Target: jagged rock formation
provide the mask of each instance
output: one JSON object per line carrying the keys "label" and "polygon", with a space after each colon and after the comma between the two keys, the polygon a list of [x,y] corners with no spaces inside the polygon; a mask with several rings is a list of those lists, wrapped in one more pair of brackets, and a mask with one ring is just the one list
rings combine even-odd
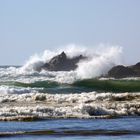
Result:
{"label": "jagged rock formation", "polygon": [[64,53],[66,52],[62,52],[61,54],[54,57],[47,63],[44,64],[42,68],[43,69],[50,71],[66,71],[75,70],[77,68],[77,64],[80,60],[85,59],[87,58],[81,55],[75,57],[70,59],[71,58],[68,58],[66,54]]}
{"label": "jagged rock formation", "polygon": [[140,77],[140,62],[135,65],[129,66],[127,66],[120,65],[113,67],[110,71],[109,69],[108,76],[109,77],[119,78],[134,77]]}
{"label": "jagged rock formation", "polygon": [[[50,71],[66,71],[75,70],[77,67],[77,63],[82,60],[86,59],[88,57],[86,57],[82,55],[77,56],[73,58],[68,58],[66,54],[64,53],[66,52],[62,52],[62,53],[52,58],[49,62],[44,64],[41,68],[42,69]],[[132,77],[140,77],[140,62],[134,65],[128,66],[126,66],[120,65],[116,66],[109,70],[108,75],[107,73],[107,77],[121,78]]]}

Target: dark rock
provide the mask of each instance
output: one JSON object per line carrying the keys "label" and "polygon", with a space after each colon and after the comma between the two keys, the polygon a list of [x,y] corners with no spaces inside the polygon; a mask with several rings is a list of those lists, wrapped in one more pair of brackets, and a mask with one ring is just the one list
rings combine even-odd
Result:
{"label": "dark rock", "polygon": [[109,78],[110,77],[119,78],[131,77],[129,76],[135,75],[135,72],[131,69],[127,67],[120,65],[118,66],[116,66],[111,69],[108,73]]}
{"label": "dark rock", "polygon": [[140,76],[140,62],[135,65],[129,67],[134,70],[136,74]]}
{"label": "dark rock", "polygon": [[109,77],[119,78],[134,77],[139,77],[140,75],[140,62],[135,65],[129,66],[127,66],[120,65],[113,67],[110,71],[109,69],[108,76]]}
{"label": "dark rock", "polygon": [[81,55],[77,56],[73,58],[71,58],[71,59],[66,56],[65,52],[62,52],[61,54],[54,57],[47,63],[44,64],[42,68],[43,69],[50,71],[66,71],[75,70],[77,67],[77,63],[81,60],[87,58]]}

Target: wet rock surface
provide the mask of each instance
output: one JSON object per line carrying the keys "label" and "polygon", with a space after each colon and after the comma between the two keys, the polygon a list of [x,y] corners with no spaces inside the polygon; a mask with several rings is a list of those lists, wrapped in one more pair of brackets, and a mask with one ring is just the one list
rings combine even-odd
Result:
{"label": "wet rock surface", "polygon": [[113,67],[110,71],[109,69],[108,76],[109,77],[119,78],[134,77],[140,77],[140,62],[136,64],[131,66],[126,66],[120,65]]}
{"label": "wet rock surface", "polygon": [[68,58],[66,54],[64,53],[66,52],[62,52],[61,54],[54,57],[47,63],[44,64],[42,68],[43,69],[50,71],[66,71],[75,70],[77,67],[77,63],[84,59],[85,59],[87,58],[82,55],[77,56],[73,58]]}

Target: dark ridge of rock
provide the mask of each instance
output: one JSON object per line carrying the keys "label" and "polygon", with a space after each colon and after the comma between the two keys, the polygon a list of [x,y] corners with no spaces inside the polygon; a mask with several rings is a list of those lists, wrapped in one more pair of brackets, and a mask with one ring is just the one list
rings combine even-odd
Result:
{"label": "dark ridge of rock", "polygon": [[140,76],[140,62],[135,65],[129,67],[134,70],[136,74]]}
{"label": "dark ridge of rock", "polygon": [[64,53],[66,52],[62,52],[61,54],[54,57],[47,63],[44,64],[42,68],[43,69],[50,71],[66,71],[75,70],[77,67],[77,63],[81,60],[85,59],[87,58],[81,55],[75,57],[70,59],[71,58],[68,58],[66,54]]}
{"label": "dark ridge of rock", "polygon": [[118,66],[116,66],[111,69],[108,73],[109,78],[110,77],[119,78],[131,77],[129,76],[135,75],[135,72],[131,69],[127,67],[120,65]]}
{"label": "dark ridge of rock", "polygon": [[129,66],[127,66],[120,65],[113,67],[110,71],[109,69],[108,76],[109,77],[119,78],[134,77],[140,77],[140,62],[135,65]]}
{"label": "dark ridge of rock", "polygon": [[139,62],[135,65],[133,66],[138,67],[140,68],[140,62]]}

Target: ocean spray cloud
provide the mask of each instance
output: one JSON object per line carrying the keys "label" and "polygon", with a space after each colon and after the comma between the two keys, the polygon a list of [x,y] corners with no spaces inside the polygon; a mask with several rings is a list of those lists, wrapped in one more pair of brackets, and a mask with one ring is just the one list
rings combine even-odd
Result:
{"label": "ocean spray cloud", "polygon": [[37,54],[32,56],[21,69],[24,72],[36,71],[38,70],[47,62],[53,57],[59,54],[63,51],[64,51],[69,58],[73,58],[74,57],[82,54],[82,55],[87,57],[88,59],[80,61],[77,65],[77,69],[75,70],[73,75],[75,75],[76,79],[82,79],[100,77],[98,76],[105,75],[108,71],[109,69],[116,65],[121,64],[122,64],[122,47],[118,46],[114,46],[106,45],[102,44],[96,47],[89,47],[72,44],[70,44],[54,51],[46,50],[42,53],[44,54]]}

